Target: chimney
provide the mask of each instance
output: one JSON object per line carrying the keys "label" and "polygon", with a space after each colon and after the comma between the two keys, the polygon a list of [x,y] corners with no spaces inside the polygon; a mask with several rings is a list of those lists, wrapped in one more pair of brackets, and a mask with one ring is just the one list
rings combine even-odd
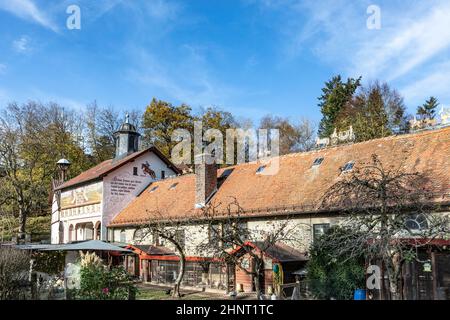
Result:
{"label": "chimney", "polygon": [[206,153],[195,156],[195,180],[196,185],[195,192],[195,208],[203,208],[209,200],[213,194],[217,191],[217,165],[215,162],[215,156]]}

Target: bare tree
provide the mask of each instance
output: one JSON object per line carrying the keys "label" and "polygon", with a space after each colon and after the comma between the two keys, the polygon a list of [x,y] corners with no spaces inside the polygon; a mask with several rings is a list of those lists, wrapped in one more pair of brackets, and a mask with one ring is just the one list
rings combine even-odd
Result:
{"label": "bare tree", "polygon": [[141,226],[143,231],[141,240],[151,237],[156,245],[160,244],[160,239],[166,240],[175,250],[179,258],[179,270],[173,286],[172,297],[177,298],[181,297],[180,288],[185,273],[186,263],[186,249],[185,245],[190,236],[186,234],[186,226],[190,224],[189,220],[173,219],[159,210],[155,210],[148,214],[152,218],[149,218],[147,223]]}
{"label": "bare tree", "polygon": [[0,246],[0,300],[7,300],[23,298],[24,294],[23,290],[23,286],[27,281],[29,276],[30,260],[29,254],[25,251],[14,249],[13,248]]}
{"label": "bare tree", "polygon": [[358,257],[362,254],[370,261],[376,262],[380,261],[385,266],[388,278],[391,295],[392,299],[402,299],[400,288],[402,264],[408,259],[418,259],[417,250],[421,247],[428,245],[433,239],[449,236],[448,218],[434,211],[433,199],[435,195],[430,190],[431,182],[425,173],[413,172],[403,172],[404,159],[398,159],[397,165],[384,165],[377,155],[372,155],[372,161],[357,166],[350,172],[343,172],[340,180],[328,190],[322,200],[321,209],[331,211],[343,212],[347,215],[342,224],[354,230],[355,234],[350,236],[337,233],[329,245],[333,245],[336,256]]}
{"label": "bare tree", "polygon": [[307,151],[311,150],[315,144],[314,137],[315,139],[315,129],[313,124],[308,120],[303,118],[297,123],[292,122],[290,119],[268,115],[261,119],[259,129],[278,129],[280,136],[280,154],[286,154],[294,152]]}
{"label": "bare tree", "polygon": [[[225,211],[220,210],[221,205],[212,203],[202,210],[202,221],[208,228],[209,237],[198,246],[199,251],[208,256],[221,259],[227,264],[231,264],[238,267],[251,277],[256,290],[257,299],[261,299],[262,293],[260,279],[264,274],[264,258],[267,257],[268,252],[281,242],[286,243],[299,243],[298,233],[300,224],[295,222],[289,217],[271,221],[270,228],[257,227],[253,228],[248,228],[245,224],[248,219],[243,208],[239,206],[239,202],[235,199],[227,205]],[[246,265],[242,257],[248,255],[252,261],[251,269]],[[236,252],[237,248],[241,253]]]}
{"label": "bare tree", "polygon": [[115,147],[114,134],[125,120],[125,114],[128,114],[130,118],[130,122],[135,125],[138,130],[140,129],[141,115],[138,111],[132,110],[122,114],[115,110],[112,106],[104,107],[99,106],[95,100],[87,106],[86,123],[86,132],[87,140],[91,154],[93,155],[97,162],[101,162],[110,159],[114,156]]}

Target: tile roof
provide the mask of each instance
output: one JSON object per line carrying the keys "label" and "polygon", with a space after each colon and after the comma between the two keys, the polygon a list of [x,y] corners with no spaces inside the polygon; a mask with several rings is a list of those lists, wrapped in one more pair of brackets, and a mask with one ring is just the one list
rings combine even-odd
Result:
{"label": "tile roof", "polygon": [[181,171],[164,156],[157,148],[152,146],[152,147],[133,153],[125,157],[115,161],[111,159],[104,161],[97,165],[83,172],[79,175],[56,187],[55,190],[59,190],[64,189],[75,186],[101,178],[105,176],[109,173],[117,169],[147,152],[153,152],[157,155],[170,167],[177,173],[181,173]]}
{"label": "tile roof", "polygon": [[[248,163],[222,169],[217,172],[219,177],[226,169],[230,174],[223,181],[211,201],[223,209],[235,198],[248,215],[259,215],[290,212],[316,212],[319,201],[328,188],[338,181],[341,167],[350,161],[355,161],[355,165],[361,162],[369,162],[372,154],[377,154],[383,163],[398,163],[399,159],[405,158],[403,165],[405,171],[414,172],[427,172],[432,179],[434,192],[440,195],[442,202],[450,202],[450,127],[413,134],[394,136],[308,152],[291,154],[280,157],[280,167],[277,175],[261,175],[255,173],[260,165],[256,163]],[[151,218],[181,218],[200,217],[199,209],[194,209],[195,195],[195,173],[153,183],[112,220],[111,226],[141,224],[146,222]],[[320,166],[311,167],[317,157],[325,158]],[[175,189],[170,190],[170,186],[175,182],[179,182]],[[159,186],[155,191],[149,192],[154,186]]]}
{"label": "tile roof", "polygon": [[174,251],[166,247],[161,246],[147,245],[139,245],[136,244],[132,245],[128,245],[127,248],[131,250],[138,249],[143,253],[147,254],[148,255],[175,255]]}
{"label": "tile roof", "polygon": [[[281,241],[276,243],[266,243],[262,241],[256,241],[252,242],[247,242],[243,245],[250,247],[252,247],[263,252],[267,256],[279,262],[304,261],[308,261],[308,257],[303,253],[294,248],[283,243]],[[234,249],[230,254],[244,254],[249,251],[242,250],[242,246]]]}

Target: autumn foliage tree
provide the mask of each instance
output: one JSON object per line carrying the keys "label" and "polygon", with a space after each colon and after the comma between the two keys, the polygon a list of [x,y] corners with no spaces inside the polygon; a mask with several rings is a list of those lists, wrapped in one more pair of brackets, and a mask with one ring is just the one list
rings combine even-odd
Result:
{"label": "autumn foliage tree", "polygon": [[77,131],[69,126],[75,125],[76,121],[58,105],[53,103],[46,105],[32,102],[23,105],[11,104],[6,108],[0,116],[0,165],[2,172],[0,176],[0,212],[18,217],[19,223],[19,239],[25,239],[27,217],[33,214],[38,215],[46,213],[49,206],[48,197],[51,186],[51,179],[56,175],[56,162],[63,157],[69,157],[73,160],[72,173],[77,174],[87,168],[90,164],[84,152],[78,145],[77,136],[72,133]]}
{"label": "autumn foliage tree", "polygon": [[280,144],[279,149],[280,155],[282,155],[295,152],[308,151],[312,150],[315,145],[315,140],[314,125],[306,119],[302,119],[297,122],[292,121],[288,118],[284,118],[271,115],[267,115],[261,119],[259,127],[261,129],[279,129]]}
{"label": "autumn foliage tree", "polygon": [[366,87],[362,87],[356,95],[346,106],[338,118],[337,122],[339,128],[345,128],[352,124],[356,137],[356,141],[365,141],[373,139],[380,138],[394,134],[394,132],[405,131],[407,126],[404,103],[403,99],[395,89],[392,89],[385,83],[374,82]]}
{"label": "autumn foliage tree", "polygon": [[160,100],[154,98],[145,110],[143,117],[142,124],[144,131],[144,139],[145,143],[155,145],[165,156],[170,157],[173,146],[177,144],[177,141],[172,141],[172,135],[175,129],[185,129],[192,133],[193,131],[193,124],[194,118],[192,114],[192,109],[187,105],[183,104],[179,106],[175,106],[167,102]]}

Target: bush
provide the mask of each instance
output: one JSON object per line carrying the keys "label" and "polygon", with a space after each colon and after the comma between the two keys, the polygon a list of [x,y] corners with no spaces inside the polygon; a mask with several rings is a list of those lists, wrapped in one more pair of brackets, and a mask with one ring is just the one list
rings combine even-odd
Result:
{"label": "bush", "polygon": [[7,300],[24,299],[27,293],[29,284],[28,279],[28,274],[30,266],[30,256],[26,251],[5,247],[0,247],[0,300]]}
{"label": "bush", "polygon": [[46,273],[50,275],[55,275],[60,273],[64,271],[65,263],[65,252],[55,251],[48,251],[44,252],[36,252],[32,255],[35,260],[34,270],[40,272]]}
{"label": "bush", "polygon": [[95,255],[96,254],[87,254],[82,257],[80,275],[80,289],[72,290],[71,295],[73,299],[86,300],[126,300],[135,295],[137,290],[129,274],[121,267],[117,267],[109,268],[103,265]]}
{"label": "bush", "polygon": [[308,274],[308,280],[310,280],[310,289],[315,297],[321,299],[330,299],[332,298],[341,300],[352,299],[354,290],[357,289],[365,288],[365,278],[364,261],[363,257],[349,258],[336,255],[333,249],[336,245],[333,243],[335,233],[354,233],[354,231],[339,227],[333,227],[326,234],[319,239],[315,241],[311,248],[311,258],[307,265]]}

